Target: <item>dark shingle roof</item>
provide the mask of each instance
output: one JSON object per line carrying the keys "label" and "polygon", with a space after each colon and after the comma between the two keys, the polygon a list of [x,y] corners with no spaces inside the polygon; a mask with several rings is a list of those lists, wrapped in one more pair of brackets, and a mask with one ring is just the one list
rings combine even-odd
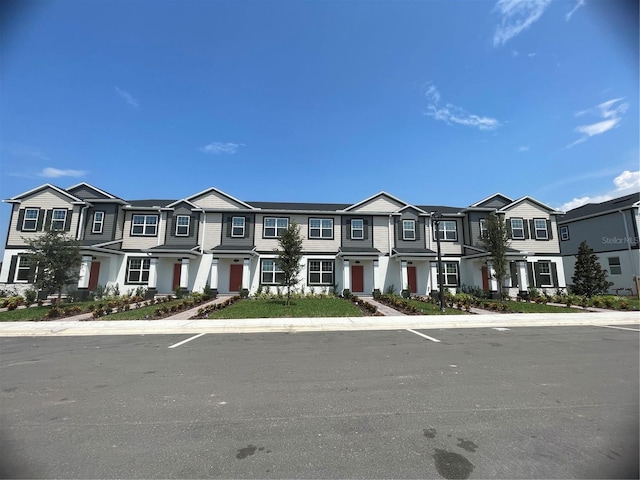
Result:
{"label": "dark shingle roof", "polygon": [[171,203],[175,202],[175,200],[157,199],[146,199],[144,200],[127,200],[127,203],[134,207],[163,207]]}
{"label": "dark shingle roof", "polygon": [[441,206],[415,205],[419,208],[426,212],[438,212],[443,214],[458,213],[462,210],[462,208],[449,206]]}
{"label": "dark shingle roof", "polygon": [[559,221],[564,222],[575,219],[613,210],[630,207],[634,203],[640,201],[640,192],[636,192],[625,196],[599,203],[590,203],[569,211]]}
{"label": "dark shingle roof", "polygon": [[335,211],[342,210],[350,206],[350,204],[334,203],[311,203],[289,202],[259,202],[247,201],[247,203],[257,208],[275,210],[298,210],[321,211]]}

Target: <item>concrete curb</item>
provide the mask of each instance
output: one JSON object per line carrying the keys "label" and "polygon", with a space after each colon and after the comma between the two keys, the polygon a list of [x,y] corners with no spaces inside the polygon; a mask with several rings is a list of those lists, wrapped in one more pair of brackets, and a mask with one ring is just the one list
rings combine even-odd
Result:
{"label": "concrete curb", "polygon": [[82,336],[223,333],[296,332],[421,329],[425,330],[440,329],[468,328],[578,326],[619,325],[640,325],[640,317],[638,312],[608,312],[595,314],[564,313],[550,314],[498,314],[459,316],[416,316],[348,317],[287,318],[263,319],[211,320],[186,320],[96,321],[75,322],[63,321],[33,322],[8,322],[0,324],[0,337],[39,336]]}

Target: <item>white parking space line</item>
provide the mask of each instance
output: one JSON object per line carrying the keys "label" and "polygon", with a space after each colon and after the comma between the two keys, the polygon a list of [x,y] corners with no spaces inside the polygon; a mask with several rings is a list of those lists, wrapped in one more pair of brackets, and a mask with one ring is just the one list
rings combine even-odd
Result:
{"label": "white parking space line", "polygon": [[639,332],[640,332],[640,329],[636,329],[623,327],[610,326],[600,325],[596,325],[603,328],[608,328],[624,330]]}
{"label": "white parking space line", "polygon": [[437,339],[421,333],[411,329],[407,329],[407,331],[408,331],[415,334],[425,338],[431,341],[438,343],[440,343],[440,340]]}
{"label": "white parking space line", "polygon": [[184,344],[200,337],[206,334],[207,333],[201,333],[196,335],[177,343],[170,346],[167,348],[173,349],[171,348],[175,348]]}

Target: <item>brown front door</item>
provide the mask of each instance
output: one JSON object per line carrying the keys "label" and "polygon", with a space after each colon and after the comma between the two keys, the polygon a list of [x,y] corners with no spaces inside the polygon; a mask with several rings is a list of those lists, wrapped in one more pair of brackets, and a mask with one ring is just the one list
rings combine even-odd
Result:
{"label": "brown front door", "polygon": [[100,269],[100,262],[93,261],[91,264],[89,280],[88,287],[88,291],[94,291],[98,284],[99,273]]}
{"label": "brown front door", "polygon": [[414,266],[408,266],[407,269],[407,273],[408,279],[409,289],[411,293],[416,293],[417,291],[417,276],[416,267]]}
{"label": "brown front door", "polygon": [[489,286],[488,271],[487,266],[482,266],[481,270],[482,276],[482,287],[484,291],[489,291]]}
{"label": "brown front door", "polygon": [[243,265],[236,264],[232,264],[230,270],[229,289],[231,292],[235,292],[240,291],[242,287],[242,283]]}
{"label": "brown front door", "polygon": [[181,270],[181,265],[182,264],[178,263],[174,265],[173,275],[173,279],[172,286],[173,290],[180,286]]}
{"label": "brown front door", "polygon": [[360,293],[364,292],[363,269],[363,265],[351,265],[351,280],[352,292],[356,293]]}

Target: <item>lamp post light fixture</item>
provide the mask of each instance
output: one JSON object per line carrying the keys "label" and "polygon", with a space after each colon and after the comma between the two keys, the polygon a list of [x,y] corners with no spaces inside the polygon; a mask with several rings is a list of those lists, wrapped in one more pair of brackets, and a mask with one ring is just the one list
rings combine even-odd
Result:
{"label": "lamp post light fixture", "polygon": [[441,312],[445,312],[444,299],[444,289],[442,261],[440,239],[440,223],[442,220],[442,214],[438,212],[434,212],[432,215],[432,219],[435,225],[436,229],[437,254],[438,264],[438,282],[440,302],[440,306]]}

